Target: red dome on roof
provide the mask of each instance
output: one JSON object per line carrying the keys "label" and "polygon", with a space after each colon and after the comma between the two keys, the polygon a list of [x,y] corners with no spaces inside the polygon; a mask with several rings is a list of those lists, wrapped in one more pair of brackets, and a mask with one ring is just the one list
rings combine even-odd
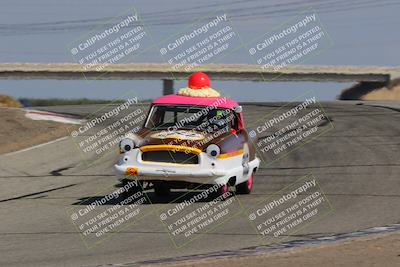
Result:
{"label": "red dome on roof", "polygon": [[196,72],[189,77],[188,82],[188,87],[192,89],[200,89],[209,88],[210,86],[210,80],[207,74],[206,74],[202,72]]}

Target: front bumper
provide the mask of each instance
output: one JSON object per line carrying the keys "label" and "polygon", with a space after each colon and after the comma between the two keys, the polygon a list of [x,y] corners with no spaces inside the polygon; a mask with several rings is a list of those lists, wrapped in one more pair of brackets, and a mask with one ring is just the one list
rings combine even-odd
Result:
{"label": "front bumper", "polygon": [[[115,170],[119,179],[136,179],[146,181],[156,180],[173,181],[181,181],[194,183],[213,184],[226,184],[231,177],[236,177],[236,184],[247,180],[251,172],[243,176],[242,155],[235,156],[227,159],[218,159],[209,157],[206,153],[203,152],[199,154],[199,164],[181,164],[157,162],[146,162],[141,160],[141,153],[139,149],[135,149],[126,153],[121,156],[118,163],[114,167]],[[259,166],[260,160],[257,158],[249,163],[250,171]]]}

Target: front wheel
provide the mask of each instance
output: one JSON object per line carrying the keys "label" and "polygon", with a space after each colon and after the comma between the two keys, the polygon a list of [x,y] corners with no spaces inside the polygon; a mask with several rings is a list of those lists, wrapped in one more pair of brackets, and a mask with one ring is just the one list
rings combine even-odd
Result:
{"label": "front wheel", "polygon": [[254,172],[249,178],[248,180],[244,182],[237,185],[236,186],[236,193],[239,194],[250,194],[253,186],[253,182]]}

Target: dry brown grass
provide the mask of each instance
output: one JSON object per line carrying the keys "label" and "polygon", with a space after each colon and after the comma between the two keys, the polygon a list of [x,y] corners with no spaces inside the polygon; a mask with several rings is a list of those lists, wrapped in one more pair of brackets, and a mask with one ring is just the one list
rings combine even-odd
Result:
{"label": "dry brown grass", "polygon": [[365,95],[360,99],[365,100],[400,100],[400,79],[395,79],[386,87],[380,88],[382,89],[375,90]]}
{"label": "dry brown grass", "polygon": [[360,82],[342,91],[339,97],[340,100],[369,100],[382,101],[389,100],[396,101],[400,100],[400,78],[396,78],[389,82],[388,84],[380,82]]}
{"label": "dry brown grass", "polygon": [[25,117],[25,112],[21,109],[0,108],[0,154],[15,151],[50,141],[68,135],[70,131],[74,130],[77,126],[75,125],[70,125],[49,121],[37,121],[29,119]]}
{"label": "dry brown grass", "polygon": [[16,100],[11,97],[3,95],[0,95],[0,107],[8,107],[17,108],[21,108],[22,106],[20,102]]}

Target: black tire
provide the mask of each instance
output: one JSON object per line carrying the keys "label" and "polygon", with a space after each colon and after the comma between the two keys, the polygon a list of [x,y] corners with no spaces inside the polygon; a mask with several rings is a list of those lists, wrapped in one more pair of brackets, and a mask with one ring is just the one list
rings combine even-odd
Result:
{"label": "black tire", "polygon": [[253,173],[248,180],[244,182],[237,185],[236,186],[236,194],[250,194],[253,186],[253,183],[254,173]]}
{"label": "black tire", "polygon": [[161,196],[163,197],[168,196],[170,192],[170,188],[168,184],[164,182],[156,182],[158,183],[154,183],[154,189],[155,193],[157,196]]}

